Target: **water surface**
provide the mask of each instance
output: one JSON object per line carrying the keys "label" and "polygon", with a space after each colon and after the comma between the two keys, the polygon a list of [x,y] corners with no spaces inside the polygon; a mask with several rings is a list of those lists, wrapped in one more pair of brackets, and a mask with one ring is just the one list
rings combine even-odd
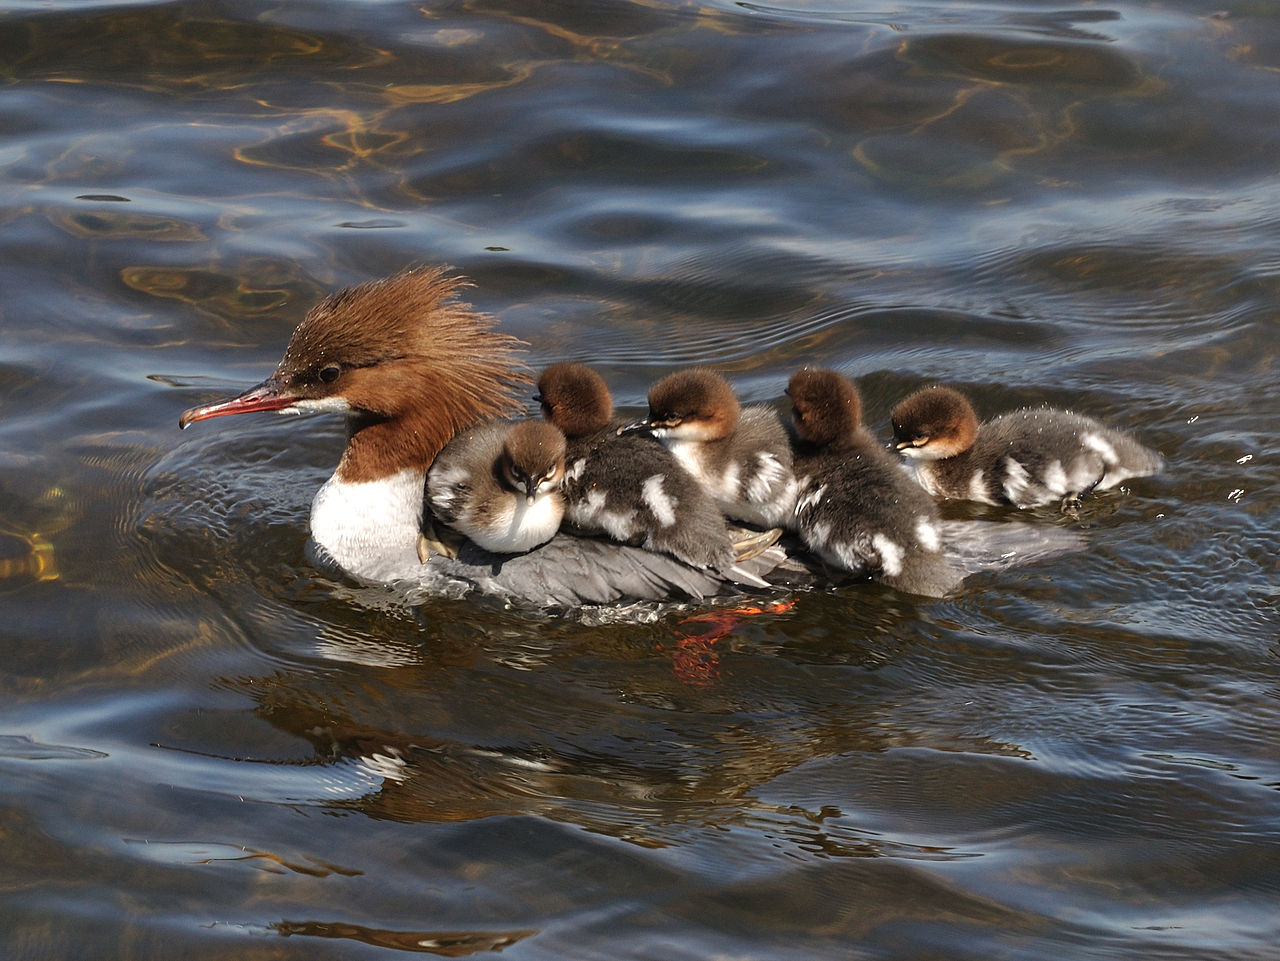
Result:
{"label": "water surface", "polygon": [[[1277,660],[1280,218],[1275,114],[1280,20],[1269,4],[1143,4],[744,2],[317,2],[11,3],[0,6],[0,444],[0,943],[9,958],[381,958],[413,953],[526,959],[1273,958],[1280,879],[1280,670]],[[724,369],[746,400],[776,402],[795,367],[818,362],[858,378],[873,427],[911,389],[943,379],[965,387],[985,415],[1030,402],[1068,406],[1136,432],[1168,458],[1168,472],[1088,502],[1080,517],[958,507],[950,514],[1082,531],[1086,551],[972,579],[955,596],[933,602],[865,584],[800,594],[710,640],[692,608],[619,623],[535,616],[474,599],[406,607],[318,572],[305,555],[308,502],[341,451],[342,425],[327,419],[242,418],[176,431],[180,411],[262,379],[305,310],[328,291],[415,264],[443,261],[475,280],[469,299],[530,344],[531,362],[590,360],[631,408],[659,375],[698,362]]]}

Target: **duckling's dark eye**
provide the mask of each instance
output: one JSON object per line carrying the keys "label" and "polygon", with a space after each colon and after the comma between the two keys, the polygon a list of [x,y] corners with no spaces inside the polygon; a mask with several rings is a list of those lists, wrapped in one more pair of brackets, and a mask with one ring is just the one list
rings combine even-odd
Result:
{"label": "duckling's dark eye", "polygon": [[340,375],[341,371],[340,367],[335,364],[331,364],[322,368],[319,372],[319,378],[323,383],[330,384],[336,381]]}

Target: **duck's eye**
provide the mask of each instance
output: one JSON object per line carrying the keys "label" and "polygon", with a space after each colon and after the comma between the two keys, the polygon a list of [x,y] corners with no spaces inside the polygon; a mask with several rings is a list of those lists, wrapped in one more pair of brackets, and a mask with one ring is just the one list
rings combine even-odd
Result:
{"label": "duck's eye", "polygon": [[324,383],[329,384],[333,383],[339,378],[341,371],[340,367],[335,364],[331,364],[322,368],[319,372],[319,379]]}

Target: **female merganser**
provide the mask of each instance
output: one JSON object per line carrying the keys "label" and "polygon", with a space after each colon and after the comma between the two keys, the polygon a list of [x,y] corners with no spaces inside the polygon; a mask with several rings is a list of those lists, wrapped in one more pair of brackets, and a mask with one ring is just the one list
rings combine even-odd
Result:
{"label": "female merganser", "polygon": [[[214,417],[260,411],[332,411],[347,416],[348,443],[335,472],[314,497],[310,531],[321,556],[361,582],[390,585],[409,600],[440,594],[458,595],[474,590],[537,607],[566,608],[633,600],[700,599],[733,587],[720,573],[687,565],[670,556],[594,539],[559,536],[529,553],[502,556],[466,544],[457,559],[435,554],[424,563],[419,557],[426,473],[436,456],[457,433],[481,421],[519,411],[516,393],[531,382],[518,358],[519,340],[493,331],[493,321],[455,299],[462,280],[436,268],[421,268],[361,284],[332,295],[312,309],[295,331],[274,374],[238,397],[185,411],[179,426]],[[775,547],[753,562],[773,580],[806,576]]]}
{"label": "female merganser", "polygon": [[538,380],[538,396],[544,415],[566,435],[568,447],[565,485],[566,523],[579,533],[606,536],[620,542],[670,554],[694,566],[716,570],[735,580],[759,585],[759,580],[734,567],[738,561],[753,557],[780,537],[779,529],[734,540],[716,503],[665,447],[645,437],[617,434],[612,395],[600,374],[581,363],[559,363],[546,368]]}
{"label": "female merganser", "polygon": [[794,508],[796,489],[789,436],[775,410],[762,404],[741,407],[730,386],[720,374],[702,368],[678,372],[663,378],[649,391],[649,417],[619,429],[619,433],[642,431],[660,440],[711,495],[728,517],[768,528],[789,523]]}
{"label": "female merganser", "polygon": [[799,487],[795,510],[795,526],[803,543],[827,562],[848,571],[869,573],[877,581],[910,593],[940,596],[959,585],[963,575],[944,557],[937,508],[930,496],[904,472],[895,459],[861,426],[861,398],[854,383],[833,370],[805,368],[792,375],[788,387],[798,439],[794,467]]}
{"label": "female merganser", "polygon": [[943,385],[918,391],[897,405],[891,415],[896,448],[915,463],[918,479],[933,496],[1028,508],[1060,501],[1068,508],[1090,491],[1112,488],[1126,479],[1154,474],[1162,470],[1163,457],[1127,435],[1089,417],[1051,408],[1024,409],[999,416],[980,425],[971,403],[959,392]]}
{"label": "female merganser", "polygon": [[487,421],[456,435],[437,456],[427,474],[427,497],[434,516],[486,550],[498,553],[525,552],[550,540],[558,530],[565,512],[565,499],[560,489],[565,475],[566,436],[555,426],[542,421],[509,422]]}

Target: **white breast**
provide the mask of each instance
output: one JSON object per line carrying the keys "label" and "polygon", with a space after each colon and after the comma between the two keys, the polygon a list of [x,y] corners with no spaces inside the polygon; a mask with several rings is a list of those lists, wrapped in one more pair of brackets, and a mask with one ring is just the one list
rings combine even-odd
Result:
{"label": "white breast", "polygon": [[372,582],[388,583],[417,578],[421,565],[416,554],[422,516],[425,474],[422,470],[406,469],[375,481],[353,483],[341,480],[336,474],[321,487],[313,500],[310,525],[313,541],[342,569],[355,577]]}
{"label": "white breast", "polygon": [[498,553],[522,553],[540,545],[551,539],[559,529],[564,511],[563,499],[557,494],[542,494],[530,506],[523,495],[505,494],[502,503],[496,504],[487,524],[470,524],[467,517],[460,517],[458,526],[480,547]]}

